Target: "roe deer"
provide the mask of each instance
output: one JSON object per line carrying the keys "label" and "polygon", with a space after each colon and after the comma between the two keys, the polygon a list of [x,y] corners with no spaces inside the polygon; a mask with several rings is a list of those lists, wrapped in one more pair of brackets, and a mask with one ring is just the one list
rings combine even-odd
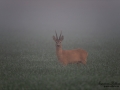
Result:
{"label": "roe deer", "polygon": [[62,34],[62,30],[59,37],[59,39],[56,32],[55,30],[56,36],[57,37],[53,36],[53,39],[56,43],[56,54],[59,61],[64,65],[66,65],[70,63],[78,63],[76,64],[81,63],[86,64],[86,61],[88,54],[85,50],[79,49],[67,50],[63,50],[62,47],[61,41],[62,42],[64,38]]}

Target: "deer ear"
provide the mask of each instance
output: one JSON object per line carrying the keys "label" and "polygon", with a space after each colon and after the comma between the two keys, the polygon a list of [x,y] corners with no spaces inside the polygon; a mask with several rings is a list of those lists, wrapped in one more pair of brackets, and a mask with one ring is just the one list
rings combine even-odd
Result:
{"label": "deer ear", "polygon": [[55,35],[54,37],[53,35],[53,40],[56,41]]}

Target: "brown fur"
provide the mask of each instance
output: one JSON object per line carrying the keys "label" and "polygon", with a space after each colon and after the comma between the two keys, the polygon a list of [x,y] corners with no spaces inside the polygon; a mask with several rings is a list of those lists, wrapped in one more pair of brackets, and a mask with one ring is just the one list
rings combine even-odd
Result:
{"label": "brown fur", "polygon": [[62,48],[60,47],[56,47],[56,52],[58,59],[62,64],[66,65],[70,63],[81,63],[86,64],[86,61],[88,53],[84,50],[80,49],[68,50],[62,50]]}
{"label": "brown fur", "polygon": [[[58,60],[64,65],[66,65],[70,63],[81,63],[86,64],[87,60],[88,53],[84,50],[82,49],[78,49],[68,50],[64,50],[62,49],[61,40],[62,42],[63,38],[58,38],[60,39],[55,38],[55,35],[54,37],[53,35],[53,39],[56,43],[56,52]],[[57,37],[57,34],[56,36]]]}

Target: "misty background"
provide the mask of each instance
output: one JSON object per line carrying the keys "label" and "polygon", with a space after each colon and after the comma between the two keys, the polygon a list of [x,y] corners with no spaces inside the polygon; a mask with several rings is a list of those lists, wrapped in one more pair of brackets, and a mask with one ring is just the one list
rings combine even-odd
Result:
{"label": "misty background", "polygon": [[[92,89],[99,90],[106,90],[103,85],[99,85],[100,81],[104,83],[120,83],[120,51],[120,6],[120,0],[0,0],[0,90],[49,90],[94,90]],[[78,65],[74,64],[70,64],[64,67],[58,61],[56,56],[55,43],[52,38],[53,35],[55,35],[55,29],[59,35],[62,30],[64,38],[62,44],[64,49],[69,49],[67,50],[78,48],[82,48],[88,52],[87,64],[85,65],[82,64]],[[112,87],[106,89],[112,90]],[[116,86],[114,89],[118,89]]]}
{"label": "misty background", "polygon": [[59,34],[61,30],[62,30],[65,40],[70,37],[73,38],[79,36],[83,36],[80,38],[105,38],[105,37],[110,39],[113,38],[118,38],[119,36],[120,30],[120,1],[118,0],[73,0],[33,0],[1,0],[0,3],[0,35],[1,39],[0,40],[3,38],[9,37],[14,38],[25,39],[26,37],[31,38],[36,37],[37,39],[41,38],[45,39],[47,38],[50,40],[55,33],[55,29]]}

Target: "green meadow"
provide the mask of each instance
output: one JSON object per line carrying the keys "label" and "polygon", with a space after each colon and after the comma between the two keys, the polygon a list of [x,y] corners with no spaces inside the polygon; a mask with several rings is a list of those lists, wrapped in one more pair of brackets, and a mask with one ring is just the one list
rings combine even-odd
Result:
{"label": "green meadow", "polygon": [[[64,39],[62,43],[63,47],[63,49],[70,49],[81,48],[87,51],[88,53],[87,63],[86,65],[80,64],[79,65],[75,64],[70,64],[66,66],[64,66],[58,62],[56,55],[55,44],[51,36],[56,34],[54,32],[49,34],[48,32],[34,33],[31,30],[31,33],[22,31],[20,32],[9,32],[5,31],[0,34],[0,90],[120,90],[120,89],[120,85],[118,85],[119,87],[114,87],[110,86],[108,87],[104,87],[104,85],[100,85],[100,83],[118,83],[120,84],[120,43],[119,37],[115,35],[113,36],[108,36],[101,34],[101,36],[98,32],[96,35],[87,36],[83,36],[79,31],[75,34],[76,33],[70,34],[70,35],[63,31]],[[48,36],[45,35],[47,34]]]}

